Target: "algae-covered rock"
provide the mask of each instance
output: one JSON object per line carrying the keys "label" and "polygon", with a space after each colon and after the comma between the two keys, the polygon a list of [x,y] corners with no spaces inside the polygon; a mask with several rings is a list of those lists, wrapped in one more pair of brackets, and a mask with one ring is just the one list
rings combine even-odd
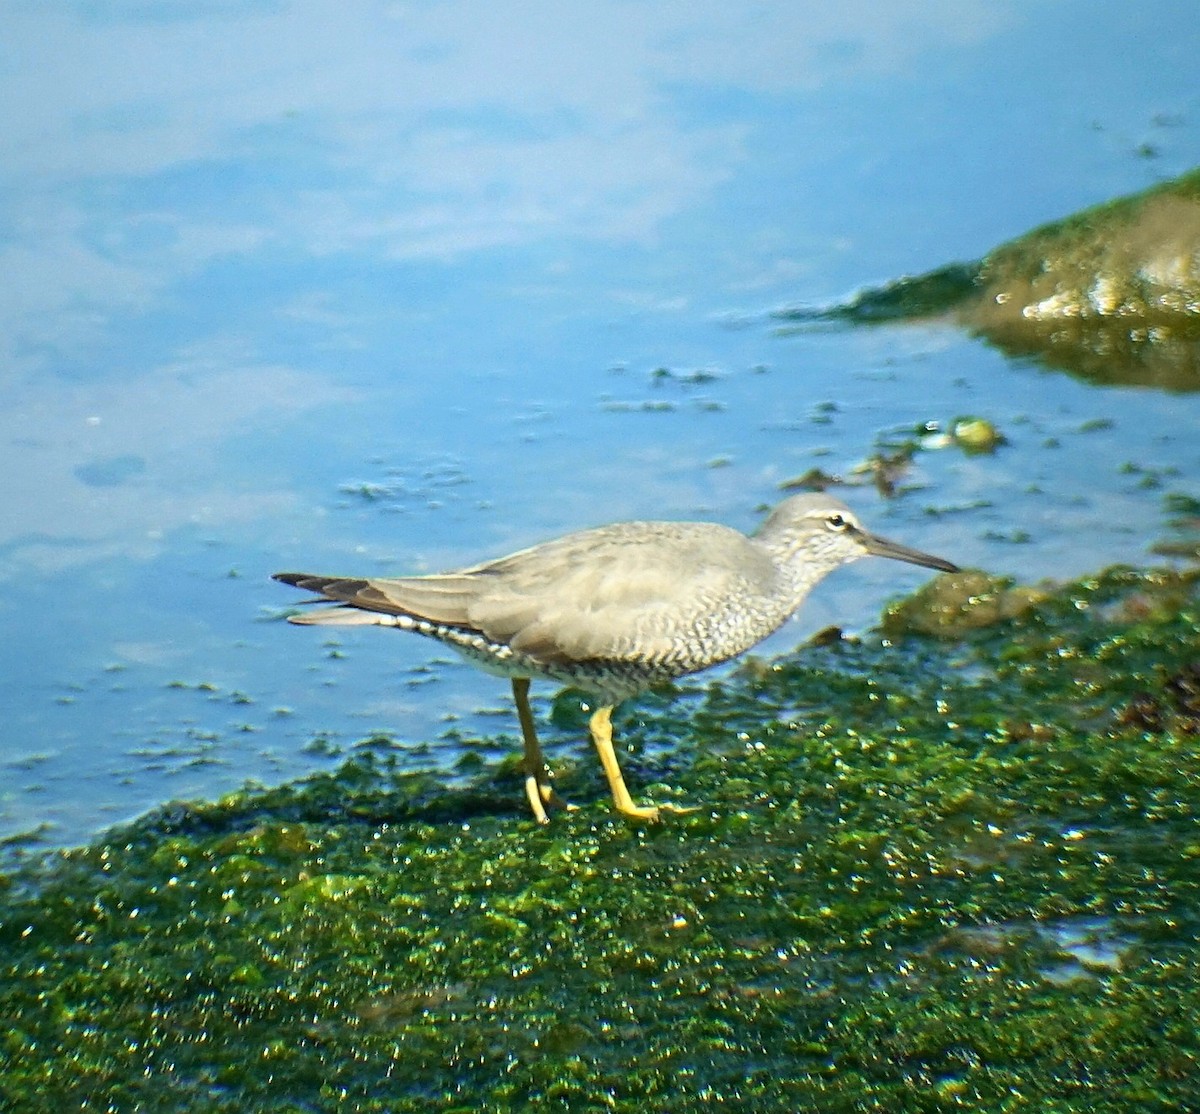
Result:
{"label": "algae-covered rock", "polygon": [[980,262],[952,264],[864,291],[839,306],[784,311],[778,316],[793,322],[836,320],[863,325],[946,316],[1013,356],[1027,357],[1093,381],[1185,391],[1200,390],[1200,168],[1134,195],[1112,200],[1034,230],[991,251]]}
{"label": "algae-covered rock", "polygon": [[905,600],[892,604],[885,610],[881,630],[891,638],[910,632],[957,639],[968,632],[1014,618],[1045,597],[1047,592],[1034,587],[1015,585],[1010,581],[978,571],[967,570],[934,578]]}
{"label": "algae-covered rock", "polygon": [[[1015,590],[975,572],[940,578],[930,600],[904,606],[904,640],[831,638],[714,682],[639,722],[637,707],[624,710],[623,732],[642,785],[656,776],[699,810],[656,825],[631,824],[611,814],[596,770],[570,787],[581,808],[537,826],[504,780],[463,785],[405,773],[387,740],[371,739],[337,770],[273,789],[250,789],[217,802],[168,807],[82,847],[0,877],[0,1109],[18,1111],[601,1111],[1047,1111],[1084,1113],[1200,1109],[1200,743],[1193,731],[1200,706],[1200,572],[1118,569],[1050,590],[1014,609]],[[945,616],[925,638],[912,614]]]}
{"label": "algae-covered rock", "polygon": [[1200,169],[1136,195],[1112,201],[1036,230],[988,254],[975,277],[973,297],[956,311],[960,321],[1010,353],[1035,356],[1050,364],[1100,382],[1143,384],[1178,390],[1200,390],[1200,174]]}

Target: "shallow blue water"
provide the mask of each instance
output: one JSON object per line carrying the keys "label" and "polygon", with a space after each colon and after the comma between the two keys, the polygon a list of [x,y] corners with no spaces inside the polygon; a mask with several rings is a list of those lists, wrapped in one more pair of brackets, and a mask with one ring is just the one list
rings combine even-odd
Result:
{"label": "shallow blue water", "polygon": [[[513,734],[505,686],[449,660],[433,644],[371,630],[329,637],[269,620],[296,595],[266,578],[279,569],[356,573],[427,571],[477,560],[577,527],[625,517],[713,518],[750,529],[783,481],[814,466],[847,475],[887,431],[974,413],[995,420],[1009,441],[995,456],[921,453],[911,494],[884,504],[869,486],[843,493],[877,530],[965,563],[1029,580],[1078,574],[1115,561],[1142,562],[1163,530],[1163,494],[1198,491],[1200,396],[1088,385],[1005,357],[945,325],[779,334],[769,312],[971,257],[1048,220],[1178,174],[1200,162],[1199,23],[1189,2],[1036,4],[674,5],[647,10],[612,2],[499,10],[485,4],[225,4],[186,14],[142,4],[23,6],[9,14],[0,59],[0,133],[0,357],[7,404],[0,413],[0,570],[5,637],[0,654],[0,836],[46,824],[44,840],[65,844],[171,797],[221,794],[250,778],[276,782],[330,762],[307,743],[322,734],[343,745],[376,728],[430,747],[413,761],[454,761],[457,744],[443,733]],[[825,623],[864,626],[888,596],[921,582],[919,571],[868,561],[837,574],[770,649],[783,649]]]}

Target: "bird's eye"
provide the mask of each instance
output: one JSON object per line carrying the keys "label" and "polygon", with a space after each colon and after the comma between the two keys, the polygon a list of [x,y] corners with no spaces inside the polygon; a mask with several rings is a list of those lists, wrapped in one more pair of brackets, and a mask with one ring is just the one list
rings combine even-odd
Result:
{"label": "bird's eye", "polygon": [[833,531],[840,532],[846,530],[849,524],[846,518],[840,514],[836,513],[829,516],[826,521],[828,528]]}

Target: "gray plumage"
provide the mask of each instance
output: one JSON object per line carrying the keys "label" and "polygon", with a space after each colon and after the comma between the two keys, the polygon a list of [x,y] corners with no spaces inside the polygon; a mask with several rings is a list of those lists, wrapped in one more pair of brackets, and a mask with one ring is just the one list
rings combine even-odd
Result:
{"label": "gray plumage", "polygon": [[449,644],[483,668],[516,679],[543,678],[580,687],[609,707],[655,684],[721,663],[738,655],[775,631],[798,609],[811,588],[836,567],[871,553],[953,572],[952,563],[869,534],[845,505],[825,495],[803,494],[782,501],[752,537],[714,523],[639,521],[612,524],[567,535],[492,561],[443,574],[395,578],[345,578],[281,572],[274,579],[314,592],[340,606],[291,616],[293,622],[315,625],[379,624],[413,631]]}

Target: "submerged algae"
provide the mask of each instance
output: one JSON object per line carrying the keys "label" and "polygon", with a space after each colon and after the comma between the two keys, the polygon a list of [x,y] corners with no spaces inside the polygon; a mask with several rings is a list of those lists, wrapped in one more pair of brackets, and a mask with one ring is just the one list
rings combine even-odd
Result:
{"label": "submerged algae", "polygon": [[[894,609],[885,642],[831,640],[714,682],[663,760],[639,759],[705,810],[657,826],[635,827],[592,804],[538,829],[486,779],[466,790],[396,772],[382,744],[361,748],[337,773],[212,804],[167,809],[88,847],[10,876],[0,891],[0,1107],[17,1110],[690,1110],[717,1104],[741,1110],[1174,1110],[1200,1107],[1200,827],[1200,758],[1189,677],[1200,656],[1200,591],[1194,574],[1116,570],[1030,599],[1018,617],[923,638]],[[579,774],[572,795],[589,796]]]}

